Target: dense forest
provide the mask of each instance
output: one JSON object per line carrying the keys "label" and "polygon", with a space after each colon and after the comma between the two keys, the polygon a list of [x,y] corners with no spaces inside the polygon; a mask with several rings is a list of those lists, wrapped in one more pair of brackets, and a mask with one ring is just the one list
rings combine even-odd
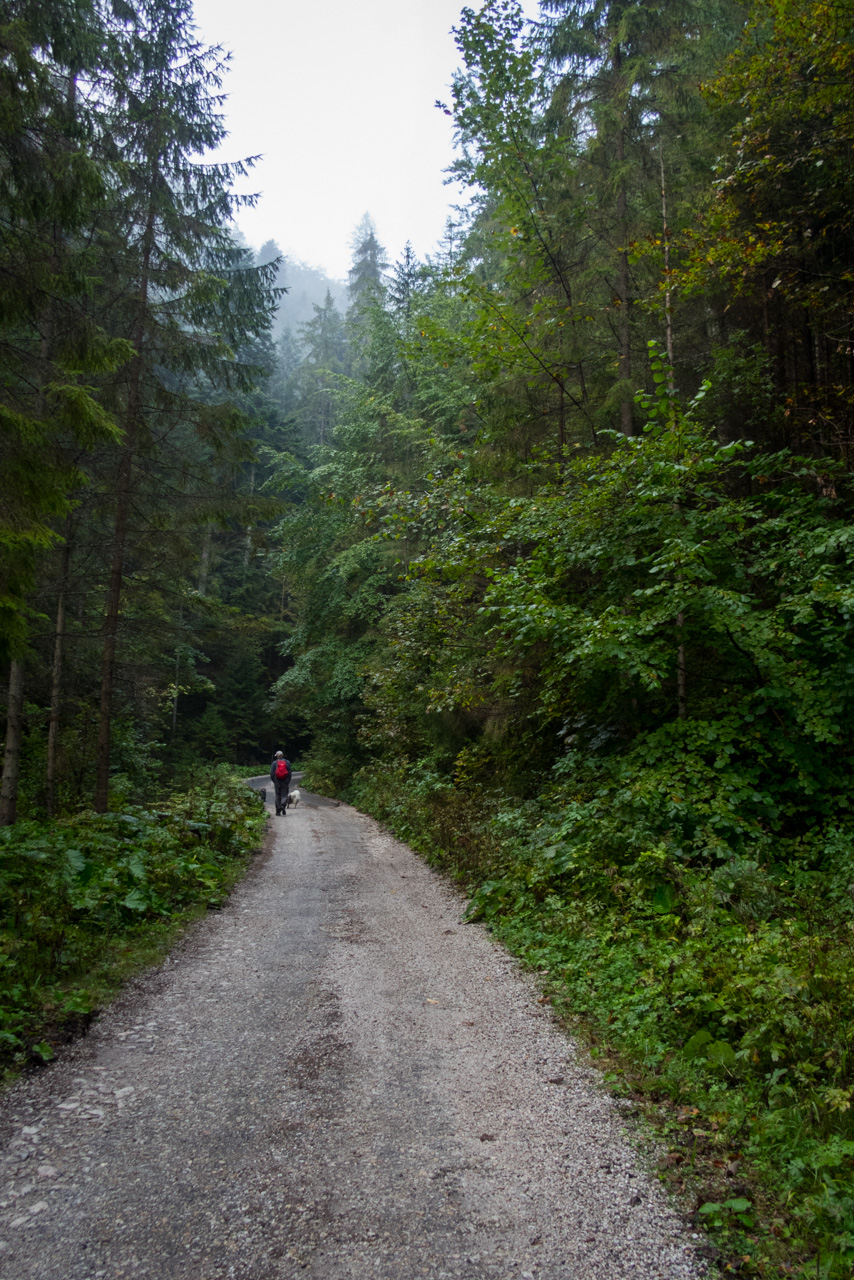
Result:
{"label": "dense forest", "polygon": [[[355,229],[347,290],[265,244],[256,254],[236,233],[234,182],[252,166],[205,159],[223,136],[223,51],[198,45],[187,1],[11,0],[0,22],[0,446],[0,655],[8,686],[1,814],[13,897],[41,832],[131,812],[194,780],[209,763],[263,767],[278,744],[304,763],[311,785],[373,813],[468,886],[471,910],[539,971],[555,1005],[584,1030],[615,1088],[658,1105],[673,1138],[668,1177],[687,1189],[695,1164],[707,1171],[698,1217],[717,1230],[723,1267],[746,1274],[850,1275],[854,1259],[854,1009],[854,662],[850,467],[854,440],[854,6],[851,0],[543,0],[536,24],[511,0],[462,11],[456,34],[461,66],[446,103],[458,140],[453,175],[468,193],[433,255],[389,262],[369,216]],[[7,906],[6,962],[13,967],[20,915]]]}

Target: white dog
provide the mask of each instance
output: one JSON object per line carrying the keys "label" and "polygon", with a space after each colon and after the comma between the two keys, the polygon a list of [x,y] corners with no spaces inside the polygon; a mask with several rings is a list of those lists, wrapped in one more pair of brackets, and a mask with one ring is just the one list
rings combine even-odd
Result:
{"label": "white dog", "polygon": [[295,807],[299,804],[300,798],[300,792],[298,788],[293,789],[295,790],[289,791],[287,803],[288,807]]}

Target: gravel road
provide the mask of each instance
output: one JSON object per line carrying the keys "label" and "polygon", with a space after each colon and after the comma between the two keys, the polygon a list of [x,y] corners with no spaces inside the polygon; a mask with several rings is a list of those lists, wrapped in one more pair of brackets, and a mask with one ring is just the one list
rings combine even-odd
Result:
{"label": "gravel road", "polygon": [[0,1106],[0,1280],[81,1280],[102,1277],[268,1280],[296,1276],[330,1280],[411,1280],[424,1276],[476,1280],[697,1278],[695,1245],[623,1136],[624,1121],[514,964],[480,926],[460,925],[461,899],[410,851],[349,807],[305,797],[299,808],[275,822],[276,838],[222,911],[204,919],[162,966],[131,986],[59,1063],[16,1084]]}

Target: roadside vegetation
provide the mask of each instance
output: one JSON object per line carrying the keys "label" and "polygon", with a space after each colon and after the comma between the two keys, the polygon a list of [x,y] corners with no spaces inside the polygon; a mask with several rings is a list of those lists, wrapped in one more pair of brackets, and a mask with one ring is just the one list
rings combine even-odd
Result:
{"label": "roadside vegetation", "polygon": [[201,912],[219,907],[265,838],[266,816],[257,794],[221,766],[194,789],[169,795],[148,806],[126,804],[106,814],[83,812],[50,822],[28,820],[0,830],[0,1061],[11,1070],[53,1058],[59,1045],[81,1030],[131,973],[160,959],[182,929]]}
{"label": "roadside vegetation", "polygon": [[[490,574],[481,602],[485,660],[529,679],[539,698],[507,759],[508,735],[485,735],[459,754],[450,777],[429,755],[382,770],[363,768],[343,791],[471,889],[469,918],[482,920],[538,974],[556,1009],[587,1036],[614,1089],[640,1098],[671,1141],[670,1177],[703,1224],[717,1232],[728,1268],[746,1274],[846,1275],[854,1258],[854,1131],[850,1048],[854,967],[854,833],[848,797],[852,723],[848,608],[851,534],[847,510],[802,484],[813,464],[786,451],[770,456],[737,444],[720,445],[700,423],[700,398],[685,413],[665,383],[643,403],[649,418],[643,440],[617,442],[607,462],[578,459],[567,465],[560,481],[496,514],[483,545],[544,545],[548,553],[521,555],[507,572]],[[691,716],[666,715],[669,649],[691,631],[686,647],[701,668],[691,677]],[[544,779],[542,735],[557,705],[564,719],[553,763]]]}
{"label": "roadside vegetation", "polygon": [[582,800],[584,827],[575,824],[557,788],[550,796],[508,807],[506,795],[464,796],[416,769],[382,786],[364,777],[348,795],[471,891],[468,919],[482,920],[536,975],[545,996],[569,1028],[586,1042],[610,1089],[631,1100],[664,1139],[667,1153],[660,1170],[697,1224],[713,1231],[722,1270],[748,1275],[848,1275],[854,1142],[849,1065],[854,918],[851,835],[837,833],[821,860],[810,848],[788,846],[766,861],[734,855],[717,863],[690,850],[675,851],[669,840],[614,840],[615,822],[603,813],[614,793]]}

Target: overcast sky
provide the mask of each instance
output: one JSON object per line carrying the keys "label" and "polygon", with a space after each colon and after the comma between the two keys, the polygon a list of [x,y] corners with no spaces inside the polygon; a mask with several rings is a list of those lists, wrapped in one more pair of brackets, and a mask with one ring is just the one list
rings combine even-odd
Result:
{"label": "overcast sky", "polygon": [[[451,120],[432,105],[438,97],[446,99],[458,56],[450,30],[458,21],[463,0],[325,0],[323,4],[278,0],[195,0],[196,21],[203,40],[229,48],[234,56],[227,82],[229,140],[222,157],[263,154],[249,188],[263,193],[259,206],[240,215],[239,226],[254,248],[274,238],[283,250],[340,278],[347,276],[352,231],[365,212],[370,212],[393,261],[409,238],[420,257],[434,249],[455,196],[443,183],[443,171],[453,159]],[[535,14],[536,0],[525,6]]]}

